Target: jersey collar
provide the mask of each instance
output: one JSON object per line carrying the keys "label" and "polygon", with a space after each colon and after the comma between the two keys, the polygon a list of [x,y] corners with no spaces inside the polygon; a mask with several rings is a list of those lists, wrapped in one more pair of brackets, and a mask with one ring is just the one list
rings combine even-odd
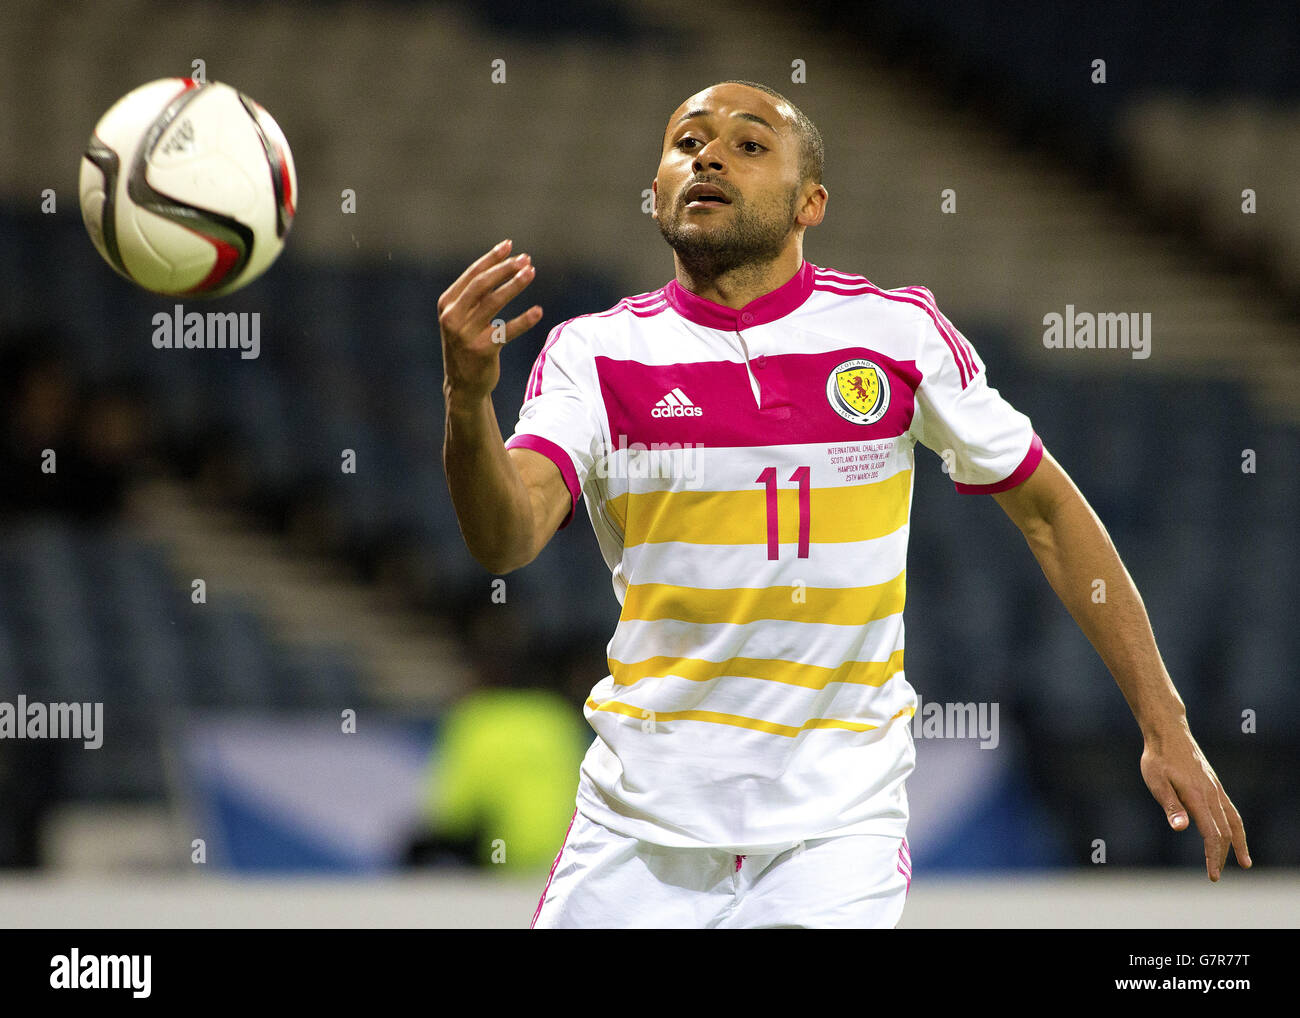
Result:
{"label": "jersey collar", "polygon": [[670,305],[683,317],[699,325],[723,331],[740,331],[773,322],[791,313],[805,302],[813,290],[814,278],[814,266],[805,259],[796,274],[780,287],[752,301],[740,309],[729,308],[694,294],[684,288],[674,279],[665,286],[665,295]]}

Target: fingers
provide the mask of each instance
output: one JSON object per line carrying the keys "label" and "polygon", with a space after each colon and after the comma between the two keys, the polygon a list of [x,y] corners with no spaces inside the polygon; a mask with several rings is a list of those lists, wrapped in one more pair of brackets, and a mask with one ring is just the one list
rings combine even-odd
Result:
{"label": "fingers", "polygon": [[466,337],[476,337],[499,313],[507,305],[532,282],[535,275],[535,268],[531,263],[530,256],[523,254],[504,262],[488,271],[482,273],[465,289],[456,305],[465,304],[464,313],[468,316],[461,327]]}
{"label": "fingers", "polygon": [[542,309],[539,305],[535,305],[506,323],[504,336],[499,342],[508,343],[537,323],[542,318]]}
{"label": "fingers", "polygon": [[1227,819],[1217,800],[1217,796],[1208,797],[1199,794],[1187,796],[1188,809],[1203,839],[1207,873],[1210,880],[1215,882],[1219,881],[1226,858],[1229,845],[1228,835],[1229,827]]}
{"label": "fingers", "polygon": [[1243,822],[1238,812],[1226,793],[1221,792],[1221,802],[1228,821],[1231,834],[1231,844],[1239,865],[1245,868],[1249,868],[1253,865],[1247,845]]}
{"label": "fingers", "polygon": [[[529,255],[523,254],[510,258],[497,258],[493,250],[474,263],[482,267],[472,276],[462,275],[440,300],[440,322],[446,331],[469,340],[477,339],[502,309],[532,282],[536,272]],[[513,339],[523,329],[517,329],[506,340]],[[541,318],[537,313],[529,326]],[[454,298],[444,301],[448,295],[455,293]]]}
{"label": "fingers", "polygon": [[1220,830],[1206,809],[1204,801],[1197,802],[1190,799],[1187,807],[1169,781],[1160,779],[1148,785],[1153,795],[1162,806],[1171,827],[1177,831],[1187,830],[1189,823],[1189,812],[1204,840],[1207,874],[1212,881],[1217,881],[1226,854],[1215,861],[1221,849],[1226,853]]}
{"label": "fingers", "polygon": [[1205,807],[1214,825],[1214,834],[1213,845],[1207,839],[1206,848],[1207,865],[1212,861],[1213,865],[1208,871],[1211,881],[1220,880],[1230,846],[1230,825],[1217,795],[1213,795],[1206,803]]}
{"label": "fingers", "polygon": [[1162,780],[1155,784],[1149,783],[1149,787],[1153,795],[1165,811],[1168,822],[1173,829],[1180,831],[1186,829],[1188,825],[1188,815],[1182,803],[1169,782]]}
{"label": "fingers", "polygon": [[1194,746],[1194,760],[1191,767],[1172,767],[1149,748],[1144,752],[1141,769],[1151,794],[1163,808],[1170,826],[1176,831],[1186,830],[1193,821],[1203,838],[1207,873],[1210,880],[1217,882],[1221,877],[1230,848],[1237,856],[1239,865],[1248,869],[1251,865],[1242,819],[1209,764]]}
{"label": "fingers", "polygon": [[502,261],[508,253],[512,245],[512,241],[507,239],[500,242],[470,265],[440,297],[437,305],[439,312],[443,311],[446,307],[457,300],[472,280],[483,270]]}

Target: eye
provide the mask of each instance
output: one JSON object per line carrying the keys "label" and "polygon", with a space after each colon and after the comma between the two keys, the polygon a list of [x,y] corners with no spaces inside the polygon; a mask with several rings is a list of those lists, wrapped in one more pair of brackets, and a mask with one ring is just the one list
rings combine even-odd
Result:
{"label": "eye", "polygon": [[[742,146],[747,148],[752,154],[758,151],[764,151],[765,147],[759,143],[751,140],[742,143]],[[749,146],[754,146],[751,150]]]}
{"label": "eye", "polygon": [[677,147],[681,148],[687,145],[687,143],[698,143],[698,140],[692,137],[688,136],[681,139],[677,142]]}

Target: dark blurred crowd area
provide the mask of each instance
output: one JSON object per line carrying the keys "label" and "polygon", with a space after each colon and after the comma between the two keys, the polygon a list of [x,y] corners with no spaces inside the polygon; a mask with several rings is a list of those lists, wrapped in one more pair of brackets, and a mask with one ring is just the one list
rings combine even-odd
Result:
{"label": "dark blurred crowd area", "polygon": [[0,512],[7,517],[27,513],[50,513],[85,524],[111,522],[122,511],[129,484],[147,465],[150,449],[149,423],[139,380],[124,378],[93,386],[80,376],[54,331],[9,332],[0,337],[0,478]]}

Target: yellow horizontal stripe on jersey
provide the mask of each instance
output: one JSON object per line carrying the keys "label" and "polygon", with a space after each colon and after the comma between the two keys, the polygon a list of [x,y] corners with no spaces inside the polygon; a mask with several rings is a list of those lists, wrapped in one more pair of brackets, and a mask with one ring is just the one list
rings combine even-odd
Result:
{"label": "yellow horizontal stripe on jersey", "polygon": [[[767,546],[767,507],[766,485],[756,483],[753,491],[658,491],[624,494],[605,502],[612,516],[621,522],[626,548],[645,543],[674,542],[729,545],[750,544]],[[812,488],[810,492],[810,540],[812,544],[864,541],[889,535],[907,523],[912,476],[910,468],[876,483]],[[778,541],[783,544],[798,543],[800,523],[798,487],[782,478],[777,495]]]}
{"label": "yellow horizontal stripe on jersey", "polygon": [[[742,728],[793,738],[805,731],[817,729],[839,729],[856,732],[872,731],[882,726],[829,718],[811,719],[796,727],[744,716],[710,711],[692,710],[658,712],[610,699],[598,704],[590,696],[585,704],[593,710],[616,713],[644,721],[651,720],[656,724],[678,721],[696,721]],[[914,715],[914,707],[906,707],[891,717],[890,722],[905,715]]]}
{"label": "yellow horizontal stripe on jersey", "polygon": [[625,595],[621,619],[651,621],[674,619],[696,624],[742,624],[762,620],[777,620],[840,625],[862,625],[903,611],[907,576],[904,571],[885,583],[860,587],[828,588],[807,587],[798,589],[785,585],[761,588],[744,587],[715,589],[652,583],[630,584]]}
{"label": "yellow horizontal stripe on jersey", "polygon": [[846,662],[837,667],[814,666],[787,660],[734,657],[720,663],[701,659],[658,656],[627,663],[610,658],[613,679],[621,686],[631,686],[644,679],[671,676],[695,682],[706,682],[725,676],[735,676],[782,683],[820,690],[833,682],[878,687],[903,670],[904,651],[901,647],[885,661]]}

